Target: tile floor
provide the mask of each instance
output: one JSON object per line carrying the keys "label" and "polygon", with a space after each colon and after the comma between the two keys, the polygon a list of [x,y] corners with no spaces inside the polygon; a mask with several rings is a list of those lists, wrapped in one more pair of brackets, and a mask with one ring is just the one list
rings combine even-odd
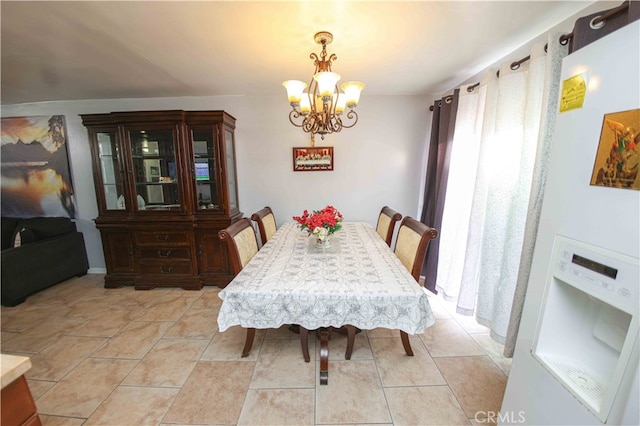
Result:
{"label": "tile floor", "polygon": [[44,425],[220,425],[224,424],[285,425],[373,424],[384,425],[465,425],[490,423],[484,413],[499,411],[511,362],[501,356],[501,347],[489,338],[487,329],[478,325],[471,319],[455,315],[448,304],[435,296],[430,298],[437,322],[423,334],[410,337],[415,357],[405,356],[398,331],[378,329],[357,334],[352,360],[344,361],[346,337],[334,334],[330,341],[329,385],[319,386],[319,344],[311,337],[309,344],[313,362],[305,363],[301,355],[298,337],[284,327],[278,330],[258,330],[252,352],[248,358],[240,358],[245,334],[241,328],[233,328],[223,333],[218,332],[216,320],[220,302],[217,287],[207,287],[200,291],[186,291],[178,288],[136,291],[131,288],[103,289],[103,275],[89,275],[69,280],[30,297],[20,306],[1,309],[1,353],[30,356],[33,366],[26,376]]}

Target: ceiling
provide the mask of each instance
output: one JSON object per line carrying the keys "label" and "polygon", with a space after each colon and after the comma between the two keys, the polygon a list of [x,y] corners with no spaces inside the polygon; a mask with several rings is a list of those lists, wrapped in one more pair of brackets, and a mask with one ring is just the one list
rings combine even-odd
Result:
{"label": "ceiling", "polygon": [[313,35],[320,30],[333,32],[334,40],[327,50],[338,55],[332,69],[346,80],[363,81],[367,86],[362,95],[441,95],[529,41],[588,6],[593,1],[343,1],[302,2],[228,1],[145,1],[101,2],[97,1],[61,2],[1,1],[1,104],[64,100],[231,95],[286,95],[281,82],[287,79],[309,80],[314,68],[310,53],[322,50],[313,40]]}

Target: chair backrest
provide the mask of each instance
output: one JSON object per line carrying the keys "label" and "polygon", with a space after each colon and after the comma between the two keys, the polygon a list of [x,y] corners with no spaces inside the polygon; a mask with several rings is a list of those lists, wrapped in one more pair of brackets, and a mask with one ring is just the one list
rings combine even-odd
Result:
{"label": "chair backrest", "polygon": [[243,218],[224,229],[219,231],[219,238],[226,243],[232,268],[235,274],[239,273],[242,269],[253,257],[258,251],[258,246],[256,234],[250,220],[246,218]]}
{"label": "chair backrest", "polygon": [[377,233],[384,239],[390,248],[391,244],[396,222],[402,219],[402,215],[394,210],[386,206],[384,206],[380,212],[376,228]]}
{"label": "chair backrest", "polygon": [[251,219],[257,223],[263,245],[267,242],[276,231],[277,229],[274,215],[270,207],[267,206],[251,215]]}
{"label": "chair backrest", "polygon": [[420,274],[425,257],[426,251],[430,240],[436,238],[438,234],[436,230],[408,216],[406,216],[402,221],[399,229],[394,252],[409,271],[416,281],[419,282]]}

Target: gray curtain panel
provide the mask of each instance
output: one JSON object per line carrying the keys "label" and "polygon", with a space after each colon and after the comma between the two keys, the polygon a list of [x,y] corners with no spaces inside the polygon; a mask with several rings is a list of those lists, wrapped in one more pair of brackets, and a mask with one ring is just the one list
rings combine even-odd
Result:
{"label": "gray curtain panel", "polygon": [[[435,102],[433,108],[432,124],[424,191],[423,207],[421,215],[421,222],[437,230],[441,229],[442,220],[448,175],[452,143],[458,103],[459,89],[456,89],[453,95],[447,96]],[[436,285],[439,243],[439,238],[430,242],[426,255],[426,260],[423,264],[421,275],[425,277],[425,288],[437,294]]]}

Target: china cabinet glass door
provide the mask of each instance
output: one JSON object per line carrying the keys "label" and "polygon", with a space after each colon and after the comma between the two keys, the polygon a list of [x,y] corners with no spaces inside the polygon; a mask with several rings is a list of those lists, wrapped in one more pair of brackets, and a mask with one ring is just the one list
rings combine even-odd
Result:
{"label": "china cabinet glass door", "polygon": [[118,147],[116,140],[116,131],[111,132],[99,132],[96,134],[98,143],[99,157],[102,180],[102,184],[104,192],[106,210],[124,210],[126,206],[124,199],[124,185],[122,164]]}
{"label": "china cabinet glass door", "polygon": [[218,165],[216,160],[215,139],[213,128],[207,129],[192,129],[192,133],[194,160],[193,164],[195,176],[197,200],[197,205],[199,210],[219,210],[220,206],[217,185],[217,175]]}
{"label": "china cabinet glass door", "polygon": [[173,129],[161,130],[129,130],[129,138],[131,145],[133,165],[133,173],[137,202],[137,209],[150,211],[157,210],[177,210],[181,208],[181,199],[179,190],[175,146]]}
{"label": "china cabinet glass door", "polygon": [[229,212],[236,211],[238,208],[235,163],[235,157],[233,135],[231,131],[225,129],[225,153],[227,180],[229,203]]}

